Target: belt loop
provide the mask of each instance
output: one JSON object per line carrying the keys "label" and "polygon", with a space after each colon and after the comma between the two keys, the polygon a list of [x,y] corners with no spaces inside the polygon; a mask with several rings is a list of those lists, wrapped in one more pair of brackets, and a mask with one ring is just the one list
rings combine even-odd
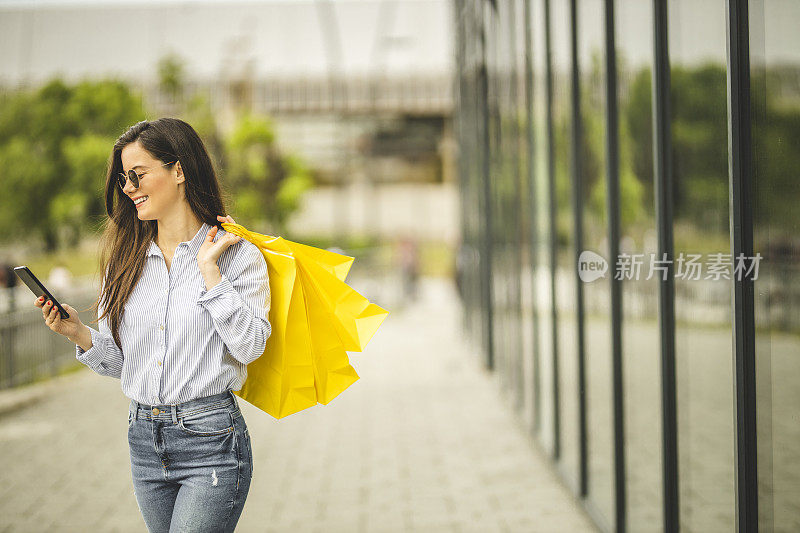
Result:
{"label": "belt loop", "polygon": [[178,423],[177,416],[177,405],[171,405],[171,410],[172,420],[174,424],[177,424]]}
{"label": "belt loop", "polygon": [[137,420],[138,418],[139,406],[140,405],[138,401],[134,400],[133,399],[133,403],[135,408],[134,416],[134,420]]}
{"label": "belt loop", "polygon": [[238,409],[239,408],[238,403],[236,399],[236,396],[231,389],[227,391],[231,397],[233,401],[234,406]]}

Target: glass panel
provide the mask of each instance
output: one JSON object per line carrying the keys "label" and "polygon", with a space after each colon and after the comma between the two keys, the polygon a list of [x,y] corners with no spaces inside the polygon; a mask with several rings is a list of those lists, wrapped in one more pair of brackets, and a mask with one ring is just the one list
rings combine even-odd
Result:
{"label": "glass panel", "polygon": [[522,310],[521,321],[521,350],[520,373],[523,407],[522,418],[530,429],[534,426],[534,389],[536,380],[534,375],[535,333],[536,326],[533,305],[535,301],[534,280],[533,275],[535,268],[532,262],[532,244],[535,238],[533,217],[535,217],[532,172],[532,151],[530,131],[530,122],[533,110],[529,108],[528,92],[530,88],[528,80],[531,43],[527,42],[532,21],[525,16],[529,9],[528,0],[515,0],[511,3],[514,9],[512,20],[516,22],[514,40],[516,62],[518,137],[520,188],[518,194],[520,205],[519,222],[520,230],[518,246],[520,257],[520,302]]}
{"label": "glass panel", "polygon": [[558,391],[560,417],[559,421],[561,450],[560,461],[568,479],[577,487],[579,446],[578,421],[577,350],[576,286],[574,264],[574,234],[572,200],[572,186],[570,157],[571,131],[571,100],[570,21],[569,2],[565,0],[551,0],[551,23],[553,43],[553,125],[554,135],[557,250],[556,303],[558,312],[557,317]]}
{"label": "glass panel", "polygon": [[507,45],[507,62],[506,97],[508,101],[505,117],[508,134],[506,135],[508,164],[505,210],[508,218],[507,232],[508,252],[507,256],[509,284],[509,306],[510,350],[511,358],[509,372],[515,407],[519,410],[523,404],[524,389],[523,370],[523,355],[522,288],[522,258],[527,255],[522,236],[522,207],[526,196],[523,157],[526,113],[524,103],[524,94],[521,89],[524,82],[524,47],[518,36],[524,35],[524,30],[520,25],[523,19],[517,9],[519,2],[515,0],[506,5],[503,10],[505,23],[507,30],[504,34]]}
{"label": "glass panel", "polygon": [[507,280],[504,269],[505,244],[503,240],[506,233],[502,216],[503,188],[502,162],[503,154],[502,146],[501,101],[500,96],[501,92],[503,68],[501,62],[500,40],[501,28],[496,9],[489,3],[484,4],[486,38],[485,42],[488,83],[488,134],[490,166],[490,195],[488,202],[490,206],[492,311],[493,344],[494,368],[498,373],[501,389],[506,389],[507,377],[505,370],[508,353],[507,322],[505,318]]}
{"label": "glass panel", "polygon": [[534,173],[535,207],[534,245],[536,246],[536,266],[534,276],[536,303],[535,307],[538,324],[538,338],[536,342],[539,358],[539,382],[541,386],[538,395],[540,402],[538,412],[540,416],[540,439],[546,450],[553,452],[553,417],[552,356],[553,352],[552,335],[552,313],[549,222],[550,212],[548,197],[549,190],[548,179],[548,149],[546,102],[546,60],[544,0],[533,0],[531,7],[533,50],[534,105]]}
{"label": "glass panel", "polygon": [[735,529],[735,448],[732,349],[731,338],[731,280],[727,143],[726,35],[725,0],[676,0],[669,4],[669,44],[671,67],[671,101],[674,198],[676,352],[680,525],[684,531],[731,531]]}
{"label": "glass panel", "polygon": [[657,278],[648,279],[645,267],[634,267],[658,250],[654,206],[653,160],[652,156],[651,81],[653,49],[653,22],[652,3],[638,0],[622,0],[617,3],[616,28],[619,104],[620,204],[620,254],[627,254],[625,269],[613,267],[631,278],[637,268],[643,268],[637,279],[626,279],[623,283],[623,325],[622,334],[627,492],[627,513],[629,530],[638,532],[663,530],[662,497],[662,460],[661,393]]}
{"label": "glass panel", "polygon": [[494,306],[495,350],[495,361],[501,389],[518,398],[521,373],[519,365],[521,360],[520,296],[521,260],[519,242],[520,180],[518,114],[516,92],[517,77],[515,55],[515,21],[507,3],[499,3],[496,10],[492,9],[489,57],[492,67],[490,71],[490,104],[493,114],[491,136],[493,193],[492,197]]}
{"label": "glass panel", "polygon": [[755,287],[757,374],[760,386],[758,391],[759,507],[760,530],[792,533],[800,530],[800,424],[797,414],[800,410],[800,254],[800,181],[796,177],[800,164],[800,49],[796,26],[800,16],[800,2],[767,0],[751,3],[751,67],[754,121],[752,134],[756,191],[754,222],[755,251],[762,255]]}
{"label": "glass panel", "polygon": [[[608,223],[606,203],[607,194],[606,163],[606,129],[604,0],[579,0],[578,5],[578,40],[581,92],[581,104],[584,143],[581,150],[584,247],[608,259]],[[613,438],[611,362],[611,328],[609,279],[608,275],[583,285],[585,308],[584,320],[587,393],[587,424],[589,497],[604,521],[606,529],[611,530],[614,496],[613,471]]]}

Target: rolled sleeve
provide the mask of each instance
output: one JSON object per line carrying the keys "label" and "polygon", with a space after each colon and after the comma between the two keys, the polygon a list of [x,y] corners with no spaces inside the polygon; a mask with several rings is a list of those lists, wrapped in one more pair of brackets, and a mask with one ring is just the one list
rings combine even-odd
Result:
{"label": "rolled sleeve", "polygon": [[76,345],[76,359],[83,364],[90,368],[98,374],[119,379],[121,376],[124,359],[122,352],[113,340],[110,331],[105,333],[89,327],[93,346],[88,350],[84,351],[79,345]]}
{"label": "rolled sleeve", "polygon": [[211,316],[215,328],[233,357],[245,365],[250,363],[262,355],[266,347],[267,340],[271,334],[271,325],[268,319],[270,304],[270,296],[268,272],[266,261],[261,251],[253,244],[246,241],[241,241],[243,245],[239,250],[227,273],[221,274],[221,280],[209,290],[202,290],[197,301]]}

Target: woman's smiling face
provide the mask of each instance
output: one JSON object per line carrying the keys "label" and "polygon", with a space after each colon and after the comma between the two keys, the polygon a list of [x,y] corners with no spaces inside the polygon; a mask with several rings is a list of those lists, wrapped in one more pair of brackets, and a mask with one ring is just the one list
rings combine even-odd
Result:
{"label": "woman's smiling face", "polygon": [[120,155],[124,174],[133,169],[139,176],[139,187],[135,188],[129,179],[122,191],[128,196],[131,202],[139,198],[146,197],[145,201],[135,206],[139,220],[155,220],[164,218],[165,214],[180,204],[184,199],[181,185],[184,181],[183,174],[179,175],[180,167],[178,162],[172,167],[155,158],[136,141],[123,147]]}

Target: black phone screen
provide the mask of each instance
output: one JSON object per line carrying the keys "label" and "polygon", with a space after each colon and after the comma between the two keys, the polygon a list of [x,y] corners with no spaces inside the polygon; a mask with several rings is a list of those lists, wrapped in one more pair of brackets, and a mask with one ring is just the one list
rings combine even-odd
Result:
{"label": "black phone screen", "polygon": [[68,319],[69,315],[66,311],[52,294],[39,280],[31,271],[27,266],[19,266],[14,268],[14,270],[17,275],[29,288],[37,297],[43,296],[48,300],[52,301],[53,303],[59,310],[63,319]]}

